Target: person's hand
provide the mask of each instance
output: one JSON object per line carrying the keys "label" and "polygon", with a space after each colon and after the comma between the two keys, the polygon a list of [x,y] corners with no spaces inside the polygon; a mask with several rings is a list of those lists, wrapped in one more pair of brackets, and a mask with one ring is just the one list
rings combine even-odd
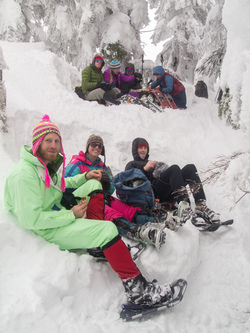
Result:
{"label": "person's hand", "polygon": [[152,89],[150,84],[147,88],[149,90],[151,90]]}
{"label": "person's hand", "polygon": [[144,166],[144,170],[147,171],[153,170],[155,168],[156,164],[156,162],[154,161],[148,161],[146,165]]}
{"label": "person's hand", "polygon": [[96,89],[99,88],[103,89],[104,91],[108,91],[112,89],[112,84],[110,84],[106,82],[100,82],[102,83],[97,83],[96,88]]}
{"label": "person's hand", "polygon": [[102,172],[99,170],[94,170],[87,172],[85,175],[86,180],[95,179],[99,180],[100,181],[102,177]]}
{"label": "person's hand", "polygon": [[81,202],[81,203],[72,207],[71,209],[76,219],[77,218],[84,218],[86,216],[87,204]]}

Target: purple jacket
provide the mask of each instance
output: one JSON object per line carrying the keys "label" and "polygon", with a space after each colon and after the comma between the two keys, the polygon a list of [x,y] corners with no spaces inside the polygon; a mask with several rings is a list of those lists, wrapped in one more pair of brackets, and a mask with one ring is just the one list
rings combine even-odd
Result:
{"label": "purple jacket", "polygon": [[109,68],[104,72],[103,77],[104,75],[104,81],[108,83],[115,83],[115,87],[120,89],[120,81],[129,82],[135,79],[135,76],[133,75],[129,76],[122,74],[124,73],[119,72],[119,73],[116,77],[112,72],[112,81],[110,81],[111,71],[111,69]]}

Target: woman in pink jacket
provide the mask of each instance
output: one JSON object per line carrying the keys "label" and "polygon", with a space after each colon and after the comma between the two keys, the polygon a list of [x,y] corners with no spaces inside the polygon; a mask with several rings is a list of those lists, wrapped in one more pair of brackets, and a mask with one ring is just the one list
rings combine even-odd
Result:
{"label": "woman in pink jacket", "polygon": [[105,209],[105,220],[113,221],[116,225],[120,234],[134,240],[141,240],[153,245],[159,249],[161,244],[165,242],[164,223],[159,227],[159,223],[155,223],[153,218],[144,214],[141,209],[138,207],[129,206],[111,195],[114,191],[111,175],[108,169],[99,156],[100,155],[105,156],[105,149],[103,140],[99,135],[91,134],[87,141],[85,154],[82,150],[78,155],[74,155],[65,169],[65,177],[70,177],[93,170],[101,170],[103,175],[101,181],[105,195],[106,200]]}
{"label": "woman in pink jacket", "polygon": [[114,60],[110,62],[110,66],[104,73],[104,81],[108,83],[113,85],[113,89],[115,89],[117,90],[117,94],[120,93],[120,87],[121,81],[128,82],[135,80],[135,75],[128,76],[120,72],[121,65],[119,61],[118,60]]}

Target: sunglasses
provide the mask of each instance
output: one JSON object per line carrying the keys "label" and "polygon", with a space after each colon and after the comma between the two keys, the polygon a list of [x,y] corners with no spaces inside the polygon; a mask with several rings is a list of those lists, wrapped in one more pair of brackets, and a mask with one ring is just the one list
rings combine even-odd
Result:
{"label": "sunglasses", "polygon": [[104,61],[97,59],[96,58],[95,62],[100,63],[102,63]]}
{"label": "sunglasses", "polygon": [[104,148],[103,147],[103,145],[98,143],[96,143],[94,142],[89,145],[93,148],[98,147],[100,149]]}

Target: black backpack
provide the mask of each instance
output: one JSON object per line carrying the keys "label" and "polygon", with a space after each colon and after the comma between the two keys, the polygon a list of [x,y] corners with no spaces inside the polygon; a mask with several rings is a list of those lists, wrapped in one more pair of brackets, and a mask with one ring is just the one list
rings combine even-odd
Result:
{"label": "black backpack", "polygon": [[204,81],[198,81],[195,87],[195,94],[197,97],[201,97],[208,98],[208,95],[207,86]]}

